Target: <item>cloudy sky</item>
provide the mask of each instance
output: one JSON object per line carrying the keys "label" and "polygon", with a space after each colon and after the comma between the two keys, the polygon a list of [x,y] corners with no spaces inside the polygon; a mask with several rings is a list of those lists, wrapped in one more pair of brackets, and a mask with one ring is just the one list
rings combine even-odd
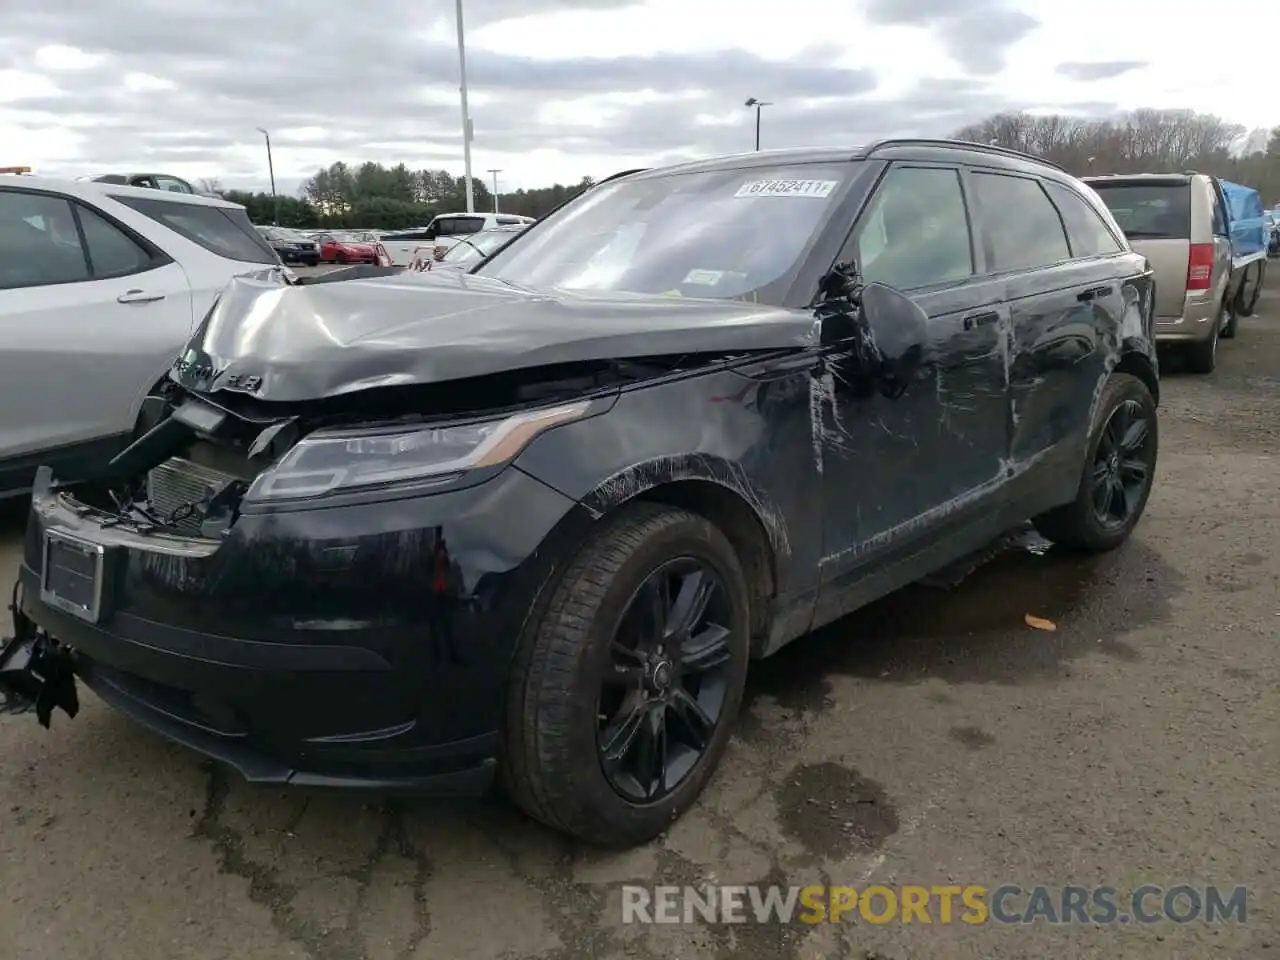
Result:
{"label": "cloudy sky", "polygon": [[[1142,106],[1196,108],[1254,128],[1280,123],[1265,58],[1209,57],[1189,29],[1207,8],[1190,0],[610,0],[464,0],[475,176],[500,167],[500,189],[571,181],[686,156],[752,149],[755,115],[742,104],[749,96],[772,102],[763,112],[763,146],[860,143],[885,134],[945,134],[997,110],[1024,109],[1095,115]],[[292,193],[313,170],[337,159],[462,170],[454,0],[382,4],[313,0],[10,0],[0,18],[0,165],[29,164],[49,175],[148,170],[219,179],[227,187],[265,188],[268,179],[260,126],[271,130],[279,188]],[[1280,33],[1280,5],[1250,3],[1250,35],[1265,38]]]}

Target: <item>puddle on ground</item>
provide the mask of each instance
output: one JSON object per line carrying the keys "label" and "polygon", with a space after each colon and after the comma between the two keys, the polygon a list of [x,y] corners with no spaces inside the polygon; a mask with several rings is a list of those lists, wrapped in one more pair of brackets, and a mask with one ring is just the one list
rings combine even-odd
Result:
{"label": "puddle on ground", "polygon": [[879,783],[863,776],[856,770],[833,762],[822,762],[814,764],[801,764],[790,771],[775,791],[781,828],[816,858],[841,861],[853,854],[879,849],[900,827],[896,810]]}
{"label": "puddle on ground", "polygon": [[[1137,652],[1116,638],[1124,632],[1166,618],[1171,597],[1181,592],[1184,577],[1141,540],[1131,539],[1110,554],[1082,555],[1052,547],[1026,525],[1011,531],[969,557],[790,644],[774,656],[756,665],[748,677],[747,705],[760,696],[772,697],[786,711],[820,710],[829,695],[828,676],[841,675],[893,682],[917,682],[933,677],[952,683],[1019,683],[1060,675],[1064,664],[1080,656],[1101,654],[1130,662],[1139,658]],[[1034,630],[1024,622],[1027,615],[1052,622],[1056,630]]]}
{"label": "puddle on ground", "polygon": [[979,750],[995,744],[996,738],[985,730],[975,726],[956,726],[951,728],[948,733],[950,739],[970,750]]}

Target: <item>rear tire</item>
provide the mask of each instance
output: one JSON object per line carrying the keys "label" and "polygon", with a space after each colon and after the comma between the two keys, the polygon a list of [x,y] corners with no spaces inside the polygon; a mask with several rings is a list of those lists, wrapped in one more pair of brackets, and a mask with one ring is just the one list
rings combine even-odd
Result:
{"label": "rear tire", "polygon": [[[749,655],[750,599],[741,563],[725,535],[706,519],[683,510],[639,502],[622,510],[579,549],[521,639],[510,677],[500,776],[508,794],[529,816],[578,839],[605,846],[630,846],[648,841],[664,831],[698,799],[724,753],[743,694]],[[625,659],[648,645],[646,625],[658,622],[651,609],[638,605],[640,597],[683,597],[691,581],[690,597],[710,583],[705,616],[681,644],[669,633],[664,653],[647,661]],[[715,633],[718,660],[704,655],[698,645]],[[650,766],[649,744],[658,745],[670,763]],[[677,622],[680,605],[660,604],[666,624]],[[656,701],[656,712],[669,719],[656,723],[654,739],[647,738]],[[655,799],[640,799],[626,785],[648,788]],[[705,575],[669,573],[680,565],[707,571]],[[638,711],[643,717],[625,739],[621,733]],[[668,685],[658,679],[663,661],[667,669]],[[689,714],[690,695],[698,710]]]}
{"label": "rear tire", "polygon": [[1209,337],[1202,341],[1188,345],[1183,351],[1187,367],[1190,372],[1200,374],[1212,373],[1216,366],[1216,357],[1219,338],[1228,335],[1225,331],[1230,330],[1230,335],[1234,336],[1235,313],[1224,303],[1220,309],[1219,316]]}
{"label": "rear tire", "polygon": [[[1253,277],[1251,283],[1247,277],[1239,292],[1236,311],[1238,316],[1249,317],[1254,315],[1264,282],[1265,270],[1265,263],[1259,262],[1252,271]],[[1233,322],[1232,337],[1235,332],[1235,326]]]}
{"label": "rear tire", "polygon": [[[1135,376],[1117,372],[1104,387],[1075,500],[1032,519],[1042,536],[1068,549],[1097,553],[1114,549],[1126,540],[1143,514],[1153,483],[1158,454],[1158,422],[1155,402],[1147,386]],[[1140,473],[1142,481],[1129,485],[1126,481],[1137,480]],[[1124,488],[1117,493],[1116,481]]]}
{"label": "rear tire", "polygon": [[1239,306],[1242,300],[1248,282],[1247,277],[1242,279],[1242,286],[1237,292],[1236,297],[1228,304],[1224,302],[1222,319],[1220,321],[1220,338],[1225,339],[1234,339],[1237,332],[1239,313]]}

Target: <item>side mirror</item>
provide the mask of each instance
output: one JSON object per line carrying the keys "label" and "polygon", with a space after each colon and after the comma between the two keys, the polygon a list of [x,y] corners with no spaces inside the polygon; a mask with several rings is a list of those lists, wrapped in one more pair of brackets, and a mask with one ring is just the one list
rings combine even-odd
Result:
{"label": "side mirror", "polygon": [[861,292],[861,310],[863,320],[871,334],[880,357],[880,375],[903,386],[911,382],[924,364],[928,332],[928,315],[914,300],[896,289],[880,283],[871,283],[864,286]]}

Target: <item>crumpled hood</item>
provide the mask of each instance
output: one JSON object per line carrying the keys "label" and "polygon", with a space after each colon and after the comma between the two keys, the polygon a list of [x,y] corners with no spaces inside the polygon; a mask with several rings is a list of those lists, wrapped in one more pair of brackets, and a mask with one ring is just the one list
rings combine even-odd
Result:
{"label": "crumpled hood", "polygon": [[522,368],[613,358],[780,349],[811,343],[815,320],[811,313],[742,302],[687,299],[676,297],[529,290],[463,272],[441,270],[286,287],[263,276],[238,278],[229,285],[191,339],[170,374],[181,385],[197,392],[236,390],[266,400],[287,402],[329,397],[367,389],[457,380]]}

